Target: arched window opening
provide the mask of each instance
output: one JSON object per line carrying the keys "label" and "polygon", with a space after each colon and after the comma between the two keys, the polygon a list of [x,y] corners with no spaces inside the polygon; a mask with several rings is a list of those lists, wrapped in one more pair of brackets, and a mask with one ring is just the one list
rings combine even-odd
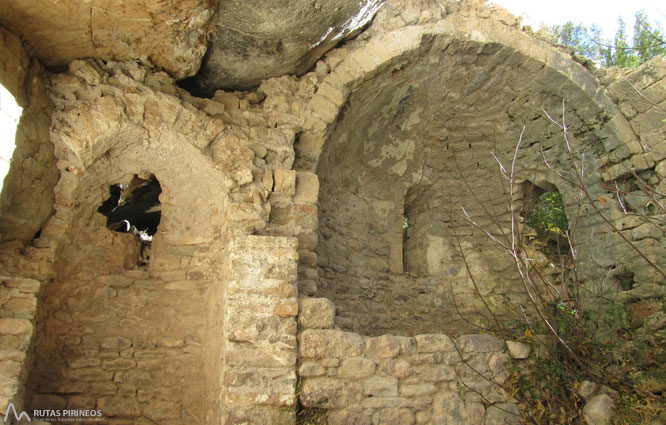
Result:
{"label": "arched window opening", "polygon": [[541,251],[552,260],[560,260],[561,256],[569,254],[569,245],[567,238],[569,223],[563,199],[561,194],[554,185],[546,183],[538,186],[531,182],[527,181],[522,184],[523,196],[523,205],[520,214],[528,227],[525,235],[530,241],[534,241],[541,246]]}
{"label": "arched window opening", "polygon": [[15,135],[19,120],[23,109],[18,105],[10,92],[0,84],[0,191],[2,190],[4,179],[9,171],[11,158],[15,147]]}
{"label": "arched window opening", "polygon": [[161,204],[159,200],[159,196],[162,190],[160,184],[154,175],[145,180],[137,176],[128,184],[114,184],[109,187],[110,196],[102,204],[97,211],[107,217],[107,228],[114,231],[125,233],[131,233],[137,237],[141,243],[141,254],[140,265],[146,265],[150,255],[150,247],[153,236],[157,231],[161,218]]}

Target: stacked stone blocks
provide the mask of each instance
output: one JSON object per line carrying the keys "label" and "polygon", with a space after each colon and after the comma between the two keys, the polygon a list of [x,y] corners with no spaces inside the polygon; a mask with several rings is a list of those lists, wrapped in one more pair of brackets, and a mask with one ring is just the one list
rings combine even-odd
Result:
{"label": "stacked stone blocks", "polygon": [[340,425],[349,423],[406,425],[443,423],[454,424],[483,424],[486,419],[486,408],[490,405],[507,403],[507,397],[501,387],[507,377],[506,356],[502,341],[490,335],[465,335],[455,338],[440,334],[430,334],[405,337],[386,335],[372,338],[334,328],[335,307],[330,300],[323,298],[302,298],[300,302],[299,325],[299,367],[301,402],[306,408],[327,409],[329,425]]}
{"label": "stacked stone blocks", "polygon": [[296,366],[297,356],[296,339],[298,306],[296,281],[297,277],[297,242],[295,238],[260,236],[237,236],[233,241],[230,250],[230,274],[226,287],[223,338],[224,352],[222,385],[223,403],[227,410],[226,423],[233,424],[248,423],[259,423],[286,424],[293,420],[293,408],[296,402]]}

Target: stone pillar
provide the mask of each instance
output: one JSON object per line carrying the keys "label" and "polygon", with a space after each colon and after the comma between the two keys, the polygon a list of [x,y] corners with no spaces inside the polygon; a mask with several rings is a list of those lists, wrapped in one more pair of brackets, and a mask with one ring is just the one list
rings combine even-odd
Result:
{"label": "stone pillar", "polygon": [[237,236],[232,242],[230,250],[230,267],[225,300],[225,310],[223,338],[224,348],[222,382],[223,424],[286,424],[295,421],[297,348],[296,340],[298,304],[296,283],[298,254],[296,238],[261,236]]}
{"label": "stone pillar", "polygon": [[9,402],[13,402],[17,409],[21,409],[22,388],[21,383],[25,380],[26,371],[24,367],[29,346],[33,334],[36,305],[36,294],[40,287],[40,282],[34,279],[0,276],[0,414],[4,416]]}

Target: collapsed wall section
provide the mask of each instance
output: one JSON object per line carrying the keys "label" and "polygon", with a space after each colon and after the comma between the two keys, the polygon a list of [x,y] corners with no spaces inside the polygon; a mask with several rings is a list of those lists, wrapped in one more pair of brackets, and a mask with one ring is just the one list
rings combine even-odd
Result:
{"label": "collapsed wall section", "polygon": [[320,409],[326,411],[328,425],[385,423],[406,425],[443,423],[477,425],[492,423],[520,423],[517,406],[508,402],[509,397],[501,388],[508,376],[507,355],[502,341],[490,335],[464,335],[454,338],[441,334],[426,334],[413,337],[401,337],[388,334],[376,337],[369,337],[332,328],[334,321],[334,306],[328,299],[310,298],[301,301],[299,347],[300,400],[305,409]]}

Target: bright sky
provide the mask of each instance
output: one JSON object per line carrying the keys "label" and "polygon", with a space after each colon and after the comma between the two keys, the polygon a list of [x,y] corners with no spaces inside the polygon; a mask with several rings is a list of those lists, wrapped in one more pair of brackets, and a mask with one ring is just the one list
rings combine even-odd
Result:
{"label": "bright sky", "polygon": [[490,0],[491,2],[502,6],[510,11],[515,15],[523,17],[523,25],[530,25],[536,30],[544,23],[548,25],[561,24],[571,21],[577,23],[582,22],[587,25],[596,24],[601,27],[606,38],[613,37],[617,28],[617,19],[621,16],[627,26],[628,34],[632,34],[636,11],[644,10],[652,24],[659,22],[662,28],[666,27],[666,3],[662,0],[560,0],[556,1],[534,0]]}
{"label": "bright sky", "polygon": [[14,97],[0,84],[0,191],[1,191],[5,176],[9,169],[9,163],[14,149],[15,133],[19,118],[23,109],[16,104]]}

